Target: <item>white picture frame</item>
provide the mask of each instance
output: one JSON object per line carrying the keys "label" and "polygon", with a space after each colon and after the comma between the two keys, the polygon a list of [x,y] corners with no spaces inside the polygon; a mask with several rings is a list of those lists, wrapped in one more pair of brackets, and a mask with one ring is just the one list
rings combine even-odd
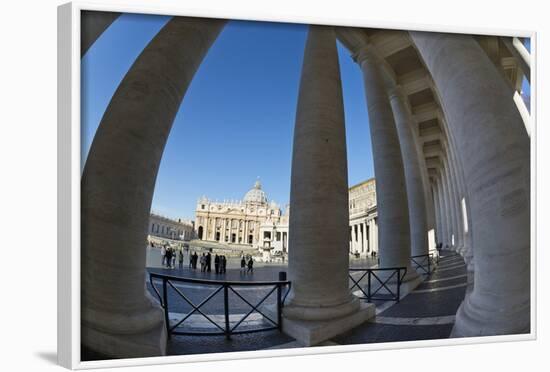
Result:
{"label": "white picture frame", "polygon": [[371,344],[344,346],[329,346],[322,348],[309,348],[189,355],[82,362],[80,358],[80,166],[80,135],[80,12],[84,10],[220,18],[261,21],[300,23],[426,31],[526,37],[531,38],[532,77],[531,82],[532,102],[531,161],[532,181],[536,175],[536,150],[537,38],[537,33],[532,30],[493,29],[426,25],[420,24],[393,24],[362,19],[322,19],[300,15],[272,15],[240,10],[234,12],[220,11],[206,11],[175,4],[129,1],[126,5],[75,1],[58,7],[58,354],[59,364],[67,368],[80,369],[228,360],[282,356],[305,355],[359,351],[379,350],[471,344],[495,342],[532,340],[536,338],[536,238],[536,183],[531,181],[531,330],[530,334],[422,341],[412,341],[382,344]]}

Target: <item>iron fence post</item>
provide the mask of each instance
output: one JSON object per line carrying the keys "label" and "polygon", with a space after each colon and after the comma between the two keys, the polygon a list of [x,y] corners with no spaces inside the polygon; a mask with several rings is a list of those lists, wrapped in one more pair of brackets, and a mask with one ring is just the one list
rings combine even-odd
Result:
{"label": "iron fence post", "polygon": [[163,277],[163,300],[164,314],[167,333],[167,338],[170,339],[171,337],[170,327],[169,320],[168,299],[167,292],[167,279]]}
{"label": "iron fence post", "polygon": [[397,269],[398,273],[397,290],[397,297],[396,302],[399,302],[400,300],[400,294],[401,278],[402,278],[400,272],[401,274],[401,268],[399,268]]}
{"label": "iron fence post", "polygon": [[367,274],[368,278],[367,297],[367,302],[371,303],[371,276],[372,272],[369,270],[367,271],[368,275]]}
{"label": "iron fence post", "polygon": [[277,284],[277,324],[279,331],[282,331],[282,284],[278,283],[280,284]]}
{"label": "iron fence post", "polygon": [[226,339],[230,340],[230,335],[231,331],[230,330],[229,315],[229,311],[228,290],[228,286],[229,285],[225,284],[223,285],[224,289],[224,303],[225,323],[225,327]]}

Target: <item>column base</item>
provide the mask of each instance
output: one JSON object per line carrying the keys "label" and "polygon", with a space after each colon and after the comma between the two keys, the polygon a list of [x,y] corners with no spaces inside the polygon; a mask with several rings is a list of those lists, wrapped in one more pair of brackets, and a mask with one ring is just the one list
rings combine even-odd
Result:
{"label": "column base", "polygon": [[408,283],[411,282],[417,282],[418,280],[422,281],[421,275],[414,269],[413,270],[412,266],[408,266],[410,267],[407,267],[407,272],[403,278],[402,280],[402,284]]}
{"label": "column base", "polygon": [[101,318],[104,322],[99,323],[97,318],[95,323],[83,321],[81,327],[81,346],[95,354],[100,355],[110,359],[162,356],[166,355],[166,346],[167,338],[163,312],[161,308],[152,308],[143,312],[143,323],[147,323],[147,327],[145,328],[135,324],[137,317],[131,315],[127,316],[132,320],[128,325],[135,325],[135,329],[130,329],[123,325],[120,327],[111,327],[114,321],[121,321],[121,314],[114,314],[110,316],[106,313],[101,313]]}
{"label": "column base", "polygon": [[[352,329],[367,321],[369,319],[375,316],[375,305],[373,304],[360,302],[356,309],[352,312],[340,317],[336,317],[332,319],[314,320],[307,320],[288,317],[286,305],[283,312],[282,329],[284,333],[296,339],[298,343],[304,346],[314,346]],[[359,302],[358,298],[353,300]],[[289,310],[292,314],[292,309]]]}
{"label": "column base", "polygon": [[530,332],[530,306],[528,303],[521,306],[517,306],[513,311],[509,311],[498,313],[495,311],[484,309],[472,303],[471,298],[471,294],[467,294],[464,300],[457,311],[455,324],[451,333],[450,337],[454,338],[465,337],[488,336],[500,335],[523,334]]}

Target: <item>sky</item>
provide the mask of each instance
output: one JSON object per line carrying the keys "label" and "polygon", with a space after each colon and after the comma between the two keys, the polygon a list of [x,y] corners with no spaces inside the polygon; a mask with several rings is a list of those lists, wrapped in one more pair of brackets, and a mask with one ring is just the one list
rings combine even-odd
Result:
{"label": "sky", "polygon": [[[151,211],[170,217],[193,219],[197,200],[201,195],[220,200],[229,199],[240,200],[259,177],[267,197],[283,206],[289,202],[292,140],[302,62],[307,30],[306,25],[242,21],[230,21],[211,48],[193,79],[174,122],[162,159],[156,183]],[[106,108],[116,88],[141,51],[170,18],[163,16],[124,14],[107,29],[88,51],[82,60],[82,165],[82,169],[95,132]],[[338,52],[342,78],[347,140],[349,186],[354,185],[374,176],[368,117],[361,72],[344,47],[338,43]]]}

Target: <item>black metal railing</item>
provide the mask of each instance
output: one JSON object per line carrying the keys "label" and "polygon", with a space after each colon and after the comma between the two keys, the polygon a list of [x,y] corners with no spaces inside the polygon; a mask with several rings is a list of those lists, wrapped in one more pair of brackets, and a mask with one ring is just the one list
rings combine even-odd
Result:
{"label": "black metal railing", "polygon": [[432,252],[428,254],[411,256],[411,266],[416,270],[420,269],[421,273],[429,276],[432,272],[432,269],[435,268],[434,264],[434,256]]}
{"label": "black metal railing", "polygon": [[[234,334],[253,333],[277,329],[282,330],[282,310],[286,297],[290,290],[291,281],[222,281],[179,277],[149,272],[150,285],[157,296],[163,309],[168,337],[172,335],[225,335],[228,340]],[[170,287],[177,296],[185,301],[193,309],[174,324],[170,324],[168,293]],[[213,291],[197,305],[173,283],[185,283],[193,285],[203,285],[211,287]],[[200,309],[221,292],[223,293],[224,322],[221,324],[212,319],[212,315],[207,314]],[[215,326],[216,331],[208,332],[183,330],[183,323],[188,320],[195,312]],[[229,316],[231,312],[229,298],[230,291],[234,294],[251,308],[248,312],[232,325]],[[238,292],[237,287],[266,287],[270,289],[266,295],[257,303],[253,304]],[[258,328],[237,329],[255,311],[263,316],[269,326]],[[260,310],[260,306],[276,291],[276,320],[272,319],[272,315],[266,315],[264,311]],[[161,294],[154,282],[162,284]],[[283,296],[283,287],[287,287],[286,291]]]}
{"label": "black metal railing", "polygon": [[[400,302],[400,289],[403,279],[406,274],[407,270],[405,267],[393,267],[391,268],[350,268],[349,278],[353,284],[349,289],[353,292],[356,286],[363,295],[359,299],[364,299],[368,302],[375,300],[393,301]],[[353,274],[358,272],[362,273],[358,278],[354,278]],[[360,284],[366,280],[366,284],[362,285]]]}

